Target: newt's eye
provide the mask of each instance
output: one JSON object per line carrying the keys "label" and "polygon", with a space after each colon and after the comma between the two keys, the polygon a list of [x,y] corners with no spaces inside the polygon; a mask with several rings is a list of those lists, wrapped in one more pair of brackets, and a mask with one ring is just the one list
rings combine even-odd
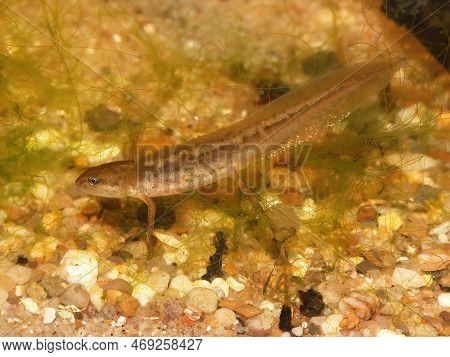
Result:
{"label": "newt's eye", "polygon": [[88,183],[92,186],[93,186],[97,185],[100,181],[101,180],[95,177],[90,176],[88,179]]}

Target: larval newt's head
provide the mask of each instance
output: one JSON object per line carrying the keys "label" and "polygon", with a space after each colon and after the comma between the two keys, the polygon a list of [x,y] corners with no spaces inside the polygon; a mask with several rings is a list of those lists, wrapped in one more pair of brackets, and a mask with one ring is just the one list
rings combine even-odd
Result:
{"label": "larval newt's head", "polygon": [[76,186],[86,193],[97,196],[109,198],[122,198],[136,195],[137,180],[136,165],[134,161],[116,161],[87,169],[84,173],[77,178],[76,182]]}

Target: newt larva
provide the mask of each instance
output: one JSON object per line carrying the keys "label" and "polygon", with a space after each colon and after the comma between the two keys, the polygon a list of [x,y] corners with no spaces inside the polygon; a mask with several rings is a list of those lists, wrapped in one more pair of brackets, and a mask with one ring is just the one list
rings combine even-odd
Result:
{"label": "newt larva", "polygon": [[[377,94],[390,80],[400,60],[392,60],[380,56],[371,61],[349,65],[330,72],[297,87],[254,113],[248,117],[226,127],[192,140],[189,144],[180,144],[154,152],[143,160],[129,161],[116,161],[88,169],[76,180],[76,184],[82,191],[97,196],[115,198],[133,197],[143,200],[149,207],[148,213],[150,230],[154,221],[155,207],[152,197],[166,196],[197,189],[227,177],[246,166],[249,160],[270,155],[270,152],[291,143],[312,143],[320,141],[332,127],[362,105],[367,98]],[[270,148],[269,150],[254,150],[259,147]]]}

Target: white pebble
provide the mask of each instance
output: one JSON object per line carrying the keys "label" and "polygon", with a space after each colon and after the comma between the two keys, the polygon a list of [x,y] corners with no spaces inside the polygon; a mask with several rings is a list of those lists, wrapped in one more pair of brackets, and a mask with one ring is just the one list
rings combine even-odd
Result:
{"label": "white pebble", "polygon": [[42,312],[43,318],[43,323],[45,324],[49,324],[53,322],[56,317],[56,309],[49,307],[45,307]]}
{"label": "white pebble", "polygon": [[146,306],[150,300],[154,297],[155,293],[155,292],[152,288],[145,284],[139,284],[134,287],[132,292],[132,296],[138,300],[141,306]]}
{"label": "white pebble", "polygon": [[333,335],[337,333],[341,330],[340,323],[343,318],[343,314],[333,314],[329,316],[328,316],[324,322],[321,325],[322,330],[325,335]]}
{"label": "white pebble", "polygon": [[124,316],[119,316],[119,317],[116,323],[116,327],[119,327],[124,326],[127,321],[126,317]]}
{"label": "white pebble", "polygon": [[121,43],[122,41],[122,36],[119,34],[116,33],[112,35],[112,38],[115,43]]}
{"label": "white pebble", "polygon": [[389,232],[391,232],[398,230],[403,224],[403,220],[401,215],[399,211],[395,209],[389,209],[383,214],[378,216],[377,220],[379,228],[380,227],[386,228]]}
{"label": "white pebble", "polygon": [[78,250],[68,250],[62,259],[58,271],[59,276],[71,284],[79,283],[85,287],[89,291],[91,287],[96,284],[98,273],[98,263],[96,255],[88,251]]}
{"label": "white pebble", "polygon": [[438,297],[438,302],[440,306],[448,308],[449,306],[450,308],[450,293],[441,293]]}
{"label": "white pebble", "polygon": [[283,332],[281,335],[281,337],[291,337],[291,334],[288,332]]}
{"label": "white pebble", "polygon": [[439,233],[438,238],[439,242],[445,244],[449,243],[449,239],[447,234],[442,234],[444,233],[440,234]]}
{"label": "white pebble", "polygon": [[229,293],[229,286],[227,282],[224,279],[220,278],[215,278],[211,283],[211,289],[213,289],[218,288],[222,290],[224,294],[224,297],[228,297]]}
{"label": "white pebble", "polygon": [[195,288],[196,287],[211,288],[211,283],[209,281],[205,280],[197,280],[193,282]]}
{"label": "white pebble", "polygon": [[232,277],[228,277],[226,280],[227,283],[232,290],[236,292],[239,292],[245,289],[245,285]]}
{"label": "white pebble", "polygon": [[420,288],[426,286],[430,281],[426,275],[421,275],[417,272],[409,269],[398,267],[394,271],[392,277],[392,281],[394,285],[400,285],[406,289],[415,288]]}
{"label": "white pebble", "polygon": [[392,331],[388,329],[382,329],[377,333],[377,337],[404,337],[406,336],[402,334],[394,331]]}
{"label": "white pebble", "polygon": [[31,313],[36,314],[40,314],[41,311],[40,310],[38,305],[33,299],[29,298],[21,298],[20,304],[21,304],[24,306],[25,310]]}
{"label": "white pebble", "polygon": [[181,296],[183,296],[187,293],[194,288],[194,285],[190,279],[185,275],[180,275],[175,277],[174,277],[170,283],[169,287],[173,289],[178,290]]}
{"label": "white pebble", "polygon": [[14,265],[3,274],[5,275],[12,279],[17,285],[24,285],[28,283],[32,277],[33,271],[32,269],[19,265]]}
{"label": "white pebble", "polygon": [[301,337],[303,334],[303,330],[304,330],[302,326],[298,326],[298,327],[293,328],[291,331],[294,336]]}
{"label": "white pebble", "polygon": [[24,287],[21,285],[17,285],[15,288],[15,296],[20,297],[24,294]]}
{"label": "white pebble", "polygon": [[450,230],[450,221],[447,221],[437,226],[430,231],[430,234],[433,235],[447,234]]}
{"label": "white pebble", "polygon": [[251,330],[269,330],[274,325],[275,321],[273,316],[271,312],[266,310],[265,309],[262,313],[257,316],[247,320],[247,327]]}
{"label": "white pebble", "polygon": [[102,308],[105,302],[103,298],[103,289],[97,285],[95,285],[89,290],[90,300],[91,302],[97,311],[101,311]]}
{"label": "white pebble", "polygon": [[221,308],[216,311],[215,310],[214,316],[220,327],[228,327],[232,326],[235,322],[236,321],[236,317],[235,313],[231,310],[227,308]]}
{"label": "white pebble", "polygon": [[143,27],[144,31],[149,34],[153,34],[156,30],[156,28],[154,24],[150,23],[146,23]]}
{"label": "white pebble", "polygon": [[153,289],[156,293],[160,293],[164,292],[167,288],[169,284],[170,280],[170,276],[167,272],[163,271],[154,271],[156,272],[152,272],[146,280],[145,283]]}
{"label": "white pebble", "polygon": [[73,323],[75,323],[75,318],[74,314],[70,311],[64,310],[58,310],[57,312],[60,317],[66,320],[68,320]]}
{"label": "white pebble", "polygon": [[274,303],[268,300],[263,300],[259,306],[260,309],[265,309],[273,312],[275,309],[275,307]]}

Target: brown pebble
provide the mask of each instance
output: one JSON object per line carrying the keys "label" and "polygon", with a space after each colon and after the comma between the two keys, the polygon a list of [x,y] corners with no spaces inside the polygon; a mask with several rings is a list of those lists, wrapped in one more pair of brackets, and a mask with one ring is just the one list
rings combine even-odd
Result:
{"label": "brown pebble", "polygon": [[37,302],[41,302],[45,300],[47,298],[47,294],[43,287],[37,283],[36,282],[32,282],[28,284],[27,283],[26,289],[25,289],[28,296],[30,297]]}
{"label": "brown pebble", "polygon": [[350,330],[356,327],[360,321],[358,317],[352,310],[346,310],[343,315],[345,315],[344,316],[339,325],[342,329],[345,329]]}
{"label": "brown pebble", "polygon": [[15,291],[14,289],[10,291],[9,290],[8,296],[8,300],[7,300],[9,304],[13,305],[17,305],[19,302],[19,297],[15,295]]}
{"label": "brown pebble", "polygon": [[374,221],[377,216],[377,210],[371,205],[364,205],[358,208],[357,215],[356,214],[357,221],[361,222]]}
{"label": "brown pebble", "polygon": [[101,312],[102,310],[103,315],[108,319],[111,320],[115,319],[117,315],[117,311],[116,307],[112,304],[108,302],[106,302],[103,306]]}
{"label": "brown pebble", "polygon": [[129,283],[122,279],[118,278],[118,279],[111,280],[106,283],[102,288],[105,290],[117,290],[129,295],[132,293],[132,287]]}
{"label": "brown pebble", "polygon": [[135,315],[137,310],[140,306],[138,301],[134,298],[125,294],[120,296],[116,304],[118,312],[122,315],[126,317],[131,317]]}
{"label": "brown pebble", "polygon": [[81,284],[73,284],[67,288],[61,296],[61,303],[65,305],[73,305],[81,309],[85,309],[88,305],[90,300],[89,293],[85,290]]}
{"label": "brown pebble", "polygon": [[53,277],[49,275],[45,275],[47,276],[44,276],[40,283],[50,297],[53,297],[60,296],[64,291],[65,290],[62,284],[62,280],[58,277]]}
{"label": "brown pebble", "polygon": [[167,323],[172,320],[173,321],[178,319],[182,316],[184,307],[184,305],[180,300],[172,298],[170,298],[162,304],[161,310],[163,313],[161,316],[162,322]]}
{"label": "brown pebble", "polygon": [[97,313],[97,312],[94,306],[90,305],[88,305],[88,306],[85,311],[84,311],[87,318],[91,319],[95,317]]}
{"label": "brown pebble", "polygon": [[444,288],[450,288],[450,272],[449,272],[441,278],[439,282],[439,285]]}
{"label": "brown pebble", "polygon": [[228,299],[224,299],[219,302],[219,306],[224,308],[228,308],[232,310],[236,313],[247,319],[254,317],[260,314],[262,311],[261,309],[256,307],[253,305],[245,303],[235,300]]}
{"label": "brown pebble", "polygon": [[96,200],[92,199],[90,199],[82,209],[82,213],[87,216],[96,216],[100,213],[101,209],[101,206]]}
{"label": "brown pebble", "polygon": [[441,317],[443,321],[445,326],[450,326],[450,312],[448,311],[442,311],[439,316]]}
{"label": "brown pebble", "polygon": [[117,290],[109,289],[110,290],[106,290],[106,301],[114,305],[116,304],[119,298],[119,297],[123,295],[123,293]]}
{"label": "brown pebble", "polygon": [[4,275],[0,275],[0,290],[2,290],[8,292],[12,290],[16,285],[16,283],[9,277]]}

